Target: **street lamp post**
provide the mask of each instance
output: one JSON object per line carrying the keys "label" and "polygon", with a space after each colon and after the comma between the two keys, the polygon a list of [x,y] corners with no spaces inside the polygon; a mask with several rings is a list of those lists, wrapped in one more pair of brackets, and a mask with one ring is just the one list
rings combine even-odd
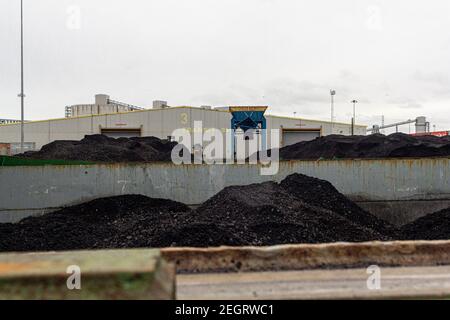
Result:
{"label": "street lamp post", "polygon": [[356,134],[355,133],[355,129],[356,115],[356,103],[358,103],[358,101],[356,100],[352,100],[351,103],[353,103],[353,109],[352,126],[352,135]]}
{"label": "street lamp post", "polygon": [[330,90],[331,100],[331,134],[335,133],[334,132],[334,96],[336,95],[336,91],[334,90]]}
{"label": "street lamp post", "polygon": [[20,2],[21,8],[21,94],[20,92],[19,96],[21,99],[21,141],[20,145],[22,154],[24,151],[24,100],[25,96],[24,91],[24,60],[23,31],[23,0],[21,0],[21,4]]}

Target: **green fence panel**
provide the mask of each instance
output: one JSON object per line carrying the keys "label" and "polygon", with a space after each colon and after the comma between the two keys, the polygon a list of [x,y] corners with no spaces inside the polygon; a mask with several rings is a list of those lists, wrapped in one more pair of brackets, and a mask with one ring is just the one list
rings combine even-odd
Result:
{"label": "green fence panel", "polygon": [[0,166],[33,166],[56,165],[84,165],[95,164],[94,162],[80,161],[57,160],[48,160],[32,159],[24,158],[9,156],[0,156]]}

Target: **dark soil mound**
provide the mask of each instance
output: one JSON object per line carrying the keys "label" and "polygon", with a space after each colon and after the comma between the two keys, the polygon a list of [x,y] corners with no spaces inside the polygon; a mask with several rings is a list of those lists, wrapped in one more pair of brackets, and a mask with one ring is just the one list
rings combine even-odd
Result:
{"label": "dark soil mound", "polygon": [[89,135],[80,141],[55,141],[42,147],[40,151],[34,152],[27,152],[18,156],[36,159],[54,160],[69,160],[88,161],[111,162],[138,162],[161,161],[170,161],[172,148],[178,143],[153,137],[121,138],[116,139],[101,135]]}
{"label": "dark soil mound", "polygon": [[395,227],[383,220],[379,219],[361,208],[355,203],[339,192],[330,182],[300,174],[292,174],[282,181],[280,185],[290,193],[308,204],[324,208],[332,211],[342,216],[351,221],[356,222],[366,227],[368,227],[381,233],[387,235],[395,236],[398,231]]}
{"label": "dark soil mound", "polygon": [[450,208],[443,210],[423,217],[413,222],[402,227],[401,230],[404,235],[405,239],[414,240],[446,240],[450,239]]}
{"label": "dark soil mound", "polygon": [[26,218],[17,224],[6,224],[0,225],[0,251],[33,251],[68,250],[98,248],[113,248],[151,246],[151,237],[160,227],[165,219],[175,220],[176,216],[191,211],[188,207],[183,204],[168,200],[150,198],[137,195],[129,195],[99,199],[71,207],[39,217]]}
{"label": "dark soil mound", "polygon": [[[357,210],[358,214],[349,214],[345,215],[333,209],[331,204],[329,207],[323,205],[321,201],[311,201],[313,196],[302,198],[291,192],[287,187],[291,187],[297,180],[299,185],[305,180],[306,176],[294,175],[284,180],[281,185],[271,182],[246,186],[228,187],[210,199],[197,209],[194,215],[206,222],[215,223],[226,228],[239,229],[239,237],[246,237],[253,245],[266,244],[295,243],[312,243],[346,241],[352,242],[387,239],[388,237],[381,226],[382,222],[356,206],[347,210]],[[380,231],[374,230],[366,221],[373,222],[374,219],[381,225],[373,224],[379,226]],[[340,195],[333,187],[332,192]],[[319,184],[324,181],[315,180]],[[347,202],[351,201],[342,196]],[[311,190],[312,194],[317,190]]]}
{"label": "dark soil mound", "polygon": [[0,251],[32,251],[65,250],[96,248],[123,248],[185,246],[202,247],[228,245],[233,246],[336,242],[340,241],[355,242],[392,239],[393,229],[361,209],[343,196],[327,182],[300,175],[292,175],[280,184],[273,182],[226,188],[210,199],[197,209],[192,211],[183,204],[167,200],[155,199],[134,195],[99,199],[65,209],[39,217],[28,218],[17,224],[8,224],[0,225]]}
{"label": "dark soil mound", "polygon": [[322,158],[326,159],[363,158],[388,158],[411,157],[431,157],[450,156],[450,140],[446,137],[442,138],[431,136],[412,136],[401,133],[398,133],[387,136],[380,134],[375,134],[367,136],[350,136],[332,135],[318,138],[312,141],[302,142],[289,146],[280,149],[280,158],[285,160],[304,159],[318,159]]}
{"label": "dark soil mound", "polygon": [[192,222],[192,218],[190,223],[175,225],[169,228],[163,229],[153,237],[152,242],[154,247],[215,247],[224,245],[233,246],[244,246],[251,243],[245,237],[241,237],[235,230],[219,225],[209,223],[197,222]]}

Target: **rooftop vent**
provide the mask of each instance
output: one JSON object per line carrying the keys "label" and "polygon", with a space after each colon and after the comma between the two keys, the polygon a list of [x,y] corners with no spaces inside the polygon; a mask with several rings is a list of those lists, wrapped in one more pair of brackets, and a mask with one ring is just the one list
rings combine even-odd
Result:
{"label": "rooftop vent", "polygon": [[168,103],[169,102],[160,100],[157,100],[153,101],[153,108],[155,109],[159,109],[166,108],[168,107]]}

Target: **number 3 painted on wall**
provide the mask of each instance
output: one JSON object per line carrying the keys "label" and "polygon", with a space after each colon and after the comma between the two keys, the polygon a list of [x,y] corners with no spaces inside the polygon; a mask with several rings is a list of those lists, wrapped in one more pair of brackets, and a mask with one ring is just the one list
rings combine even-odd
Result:
{"label": "number 3 painted on wall", "polygon": [[180,120],[181,124],[186,125],[188,122],[188,114],[186,113],[181,113],[180,116]]}

